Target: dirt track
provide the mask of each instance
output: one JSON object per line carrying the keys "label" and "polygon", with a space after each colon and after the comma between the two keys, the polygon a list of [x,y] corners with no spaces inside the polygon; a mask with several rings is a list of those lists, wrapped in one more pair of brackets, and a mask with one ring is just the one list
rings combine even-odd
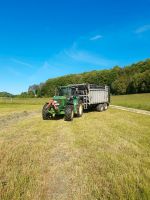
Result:
{"label": "dirt track", "polygon": [[110,105],[110,107],[115,108],[121,110],[123,110],[135,113],[147,115],[150,115],[150,111],[143,110],[131,108],[124,107],[122,106]]}

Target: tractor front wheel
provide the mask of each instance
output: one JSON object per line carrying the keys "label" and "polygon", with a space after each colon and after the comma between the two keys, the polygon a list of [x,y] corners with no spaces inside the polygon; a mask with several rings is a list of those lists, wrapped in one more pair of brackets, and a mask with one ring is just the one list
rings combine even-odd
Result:
{"label": "tractor front wheel", "polygon": [[51,119],[51,116],[48,112],[48,111],[47,107],[48,103],[44,103],[46,104],[43,106],[42,112],[42,116],[43,120],[47,120]]}
{"label": "tractor front wheel", "polygon": [[65,109],[65,113],[64,120],[67,121],[72,121],[74,116],[73,106],[71,105],[67,105]]}

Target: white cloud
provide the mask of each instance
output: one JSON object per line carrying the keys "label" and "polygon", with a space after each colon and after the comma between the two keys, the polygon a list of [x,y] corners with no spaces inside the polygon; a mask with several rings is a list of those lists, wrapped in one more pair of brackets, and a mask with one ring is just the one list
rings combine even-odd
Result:
{"label": "white cloud", "polygon": [[42,82],[42,78],[44,81],[50,78],[61,76],[67,74],[74,73],[78,73],[91,70],[103,68],[109,68],[118,64],[118,61],[108,59],[103,57],[99,55],[94,54],[88,51],[82,50],[77,50],[76,45],[72,45],[72,47],[67,49],[63,50],[53,57],[46,61],[34,71],[34,73],[30,75],[29,80],[33,82]]}
{"label": "white cloud", "polygon": [[[82,50],[81,44],[83,40],[89,40],[89,38],[89,37],[83,38],[85,37],[79,38],[79,39],[73,42],[71,46],[67,48],[62,50],[58,53],[42,63],[34,72],[29,78],[31,80],[39,80],[44,79],[41,77],[45,77],[45,79],[60,76],[67,74],[74,73],[78,73],[95,69],[105,68],[109,68],[119,63],[118,61],[103,57],[102,55],[96,54],[93,52],[83,49]],[[95,37],[90,38],[90,40],[97,40],[101,38],[103,36],[99,35],[93,36]]]}
{"label": "white cloud", "polygon": [[26,66],[32,68],[32,65],[26,62],[24,62],[20,60],[12,58],[11,61],[13,61],[15,63]]}
{"label": "white cloud", "polygon": [[150,24],[149,24],[142,26],[136,29],[135,32],[137,34],[139,34],[150,30]]}
{"label": "white cloud", "polygon": [[76,61],[80,62],[84,64],[88,64],[92,66],[106,67],[110,67],[116,65],[117,63],[117,61],[112,60],[105,58],[101,57],[103,56],[92,54],[91,52],[80,50],[70,49],[69,51],[65,50],[65,54],[70,58],[75,61]]}
{"label": "white cloud", "polygon": [[44,61],[42,65],[41,63],[40,67],[39,65],[37,69],[35,69],[33,73],[28,77],[30,81],[36,82],[39,81],[37,82],[42,82],[44,78],[44,82],[45,81],[49,78],[55,77],[59,76],[60,70],[56,65],[55,62],[55,58],[54,60]]}
{"label": "white cloud", "polygon": [[101,35],[96,35],[90,38],[91,42],[92,41],[101,39],[103,36]]}

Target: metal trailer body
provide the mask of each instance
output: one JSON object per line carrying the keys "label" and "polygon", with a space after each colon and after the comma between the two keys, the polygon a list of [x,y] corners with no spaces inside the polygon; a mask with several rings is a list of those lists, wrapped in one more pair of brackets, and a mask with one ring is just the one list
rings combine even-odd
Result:
{"label": "metal trailer body", "polygon": [[72,87],[72,88],[76,89],[76,91],[80,97],[84,105],[84,109],[88,109],[90,107],[95,107],[99,104],[107,104],[107,106],[109,106],[110,100],[110,92],[109,87],[105,85],[106,86],[100,86],[93,84],[75,84],[71,85],[68,85],[68,87]]}

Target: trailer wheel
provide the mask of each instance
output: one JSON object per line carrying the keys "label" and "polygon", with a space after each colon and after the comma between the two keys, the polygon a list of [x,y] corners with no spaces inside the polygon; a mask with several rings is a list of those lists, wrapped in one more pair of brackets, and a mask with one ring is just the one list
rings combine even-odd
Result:
{"label": "trailer wheel", "polygon": [[104,110],[104,105],[103,104],[99,104],[96,106],[96,110],[99,112],[105,111]]}
{"label": "trailer wheel", "polygon": [[65,113],[64,118],[65,121],[72,121],[74,116],[73,106],[71,105],[67,105],[65,109]]}
{"label": "trailer wheel", "polygon": [[42,112],[42,116],[43,120],[50,120],[51,118],[51,116],[48,112],[47,107],[48,103],[44,103],[46,104],[43,106]]}
{"label": "trailer wheel", "polygon": [[77,117],[82,117],[83,113],[83,107],[82,102],[79,102],[78,106],[77,107]]}
{"label": "trailer wheel", "polygon": [[108,108],[108,107],[107,103],[104,103],[104,110],[107,110]]}

